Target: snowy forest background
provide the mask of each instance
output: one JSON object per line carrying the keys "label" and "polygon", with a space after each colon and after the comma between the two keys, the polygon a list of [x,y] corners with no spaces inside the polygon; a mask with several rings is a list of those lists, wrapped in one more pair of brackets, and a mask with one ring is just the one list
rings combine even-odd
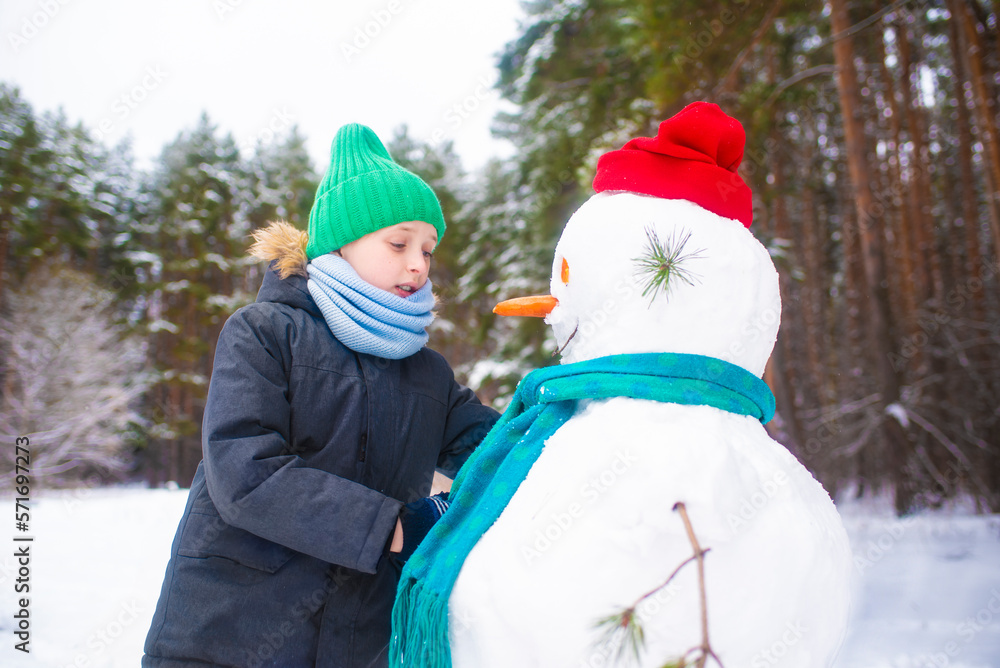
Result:
{"label": "snowy forest background", "polygon": [[[557,361],[543,322],[495,319],[490,310],[501,299],[547,291],[552,251],[564,222],[589,195],[596,158],[635,136],[655,134],[657,124],[694,99],[717,102],[747,129],[748,145],[741,173],[755,193],[754,233],[770,249],[780,273],[783,303],[781,332],[765,378],[775,392],[779,412],[769,428],[834,494],[893,495],[897,512],[938,506],[951,497],[971,498],[979,511],[1000,512],[1000,321],[1000,4],[995,0],[872,1],[541,0],[526,3],[521,33],[498,58],[500,91],[514,110],[495,118],[495,131],[516,145],[515,157],[468,173],[450,144],[429,144],[400,128],[387,144],[392,156],[433,184],[450,226],[431,272],[441,301],[431,340],[482,399],[502,407],[527,370]],[[254,298],[265,267],[246,258],[250,232],[279,217],[303,228],[323,165],[312,164],[298,129],[257,146],[239,146],[207,117],[174,139],[149,168],[138,168],[127,144],[110,146],[59,111],[34,109],[15,87],[0,84],[0,433],[31,436],[34,476],[51,487],[143,479],[151,485],[188,484],[201,455],[200,426],[217,336],[227,316]]]}

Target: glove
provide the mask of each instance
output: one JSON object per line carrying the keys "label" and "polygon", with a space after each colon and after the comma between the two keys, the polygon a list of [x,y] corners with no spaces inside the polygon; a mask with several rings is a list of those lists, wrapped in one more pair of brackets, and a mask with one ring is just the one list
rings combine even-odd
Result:
{"label": "glove", "polygon": [[399,516],[403,534],[403,543],[401,551],[394,557],[404,564],[413,553],[433,526],[449,507],[450,503],[447,491],[433,496],[422,498],[404,505]]}

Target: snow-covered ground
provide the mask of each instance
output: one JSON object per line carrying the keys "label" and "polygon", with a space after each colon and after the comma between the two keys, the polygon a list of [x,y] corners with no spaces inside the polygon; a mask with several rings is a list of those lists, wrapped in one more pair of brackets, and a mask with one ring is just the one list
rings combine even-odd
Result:
{"label": "snow-covered ground", "polygon": [[836,668],[1000,668],[1000,516],[977,516],[957,510],[928,513],[896,519],[888,510],[876,511],[869,507],[851,505],[841,508],[855,558],[857,580],[850,628]]}
{"label": "snow-covered ground", "polygon": [[[0,666],[15,668],[133,668],[139,665],[143,642],[159,591],[172,537],[186,499],[186,491],[117,488],[48,493],[32,500],[30,533],[33,543],[15,543],[13,520],[0,549]],[[1000,668],[1000,516],[975,516],[960,510],[940,511],[897,520],[885,508],[851,504],[842,509],[855,556],[857,577],[852,624],[836,668]],[[20,609],[14,590],[19,577],[15,550],[30,544],[30,655],[15,650],[15,612]],[[14,515],[14,500],[0,497],[0,507]]]}

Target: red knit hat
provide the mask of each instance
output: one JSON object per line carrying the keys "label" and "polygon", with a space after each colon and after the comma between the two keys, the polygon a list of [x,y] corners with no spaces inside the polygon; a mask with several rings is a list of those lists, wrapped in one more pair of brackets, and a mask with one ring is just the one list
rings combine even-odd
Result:
{"label": "red knit hat", "polygon": [[632,139],[619,150],[608,152],[599,158],[593,186],[596,193],[611,190],[634,192],[669,199],[688,200],[723,217],[739,220],[746,228],[752,223],[752,196],[749,188],[738,174],[737,169],[743,157],[745,133],[740,123],[723,112],[716,103],[694,102],[660,124],[657,136]]}

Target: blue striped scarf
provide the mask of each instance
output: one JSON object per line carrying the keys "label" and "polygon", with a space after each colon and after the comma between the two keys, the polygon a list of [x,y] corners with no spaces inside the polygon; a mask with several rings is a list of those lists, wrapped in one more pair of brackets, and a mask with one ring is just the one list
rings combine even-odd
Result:
{"label": "blue striped scarf", "polygon": [[669,353],[652,353],[611,356],[534,370],[517,387],[511,405],[457,475],[450,495],[451,507],[435,525],[404,568],[393,613],[393,635],[390,653],[391,666],[446,668],[451,662],[448,634],[448,600],[463,563],[479,539],[498,518],[540,454],[546,441],[574,412],[577,400],[625,397],[691,405],[709,405],[732,413],[751,416],[766,424],[775,412],[774,397],[763,380],[733,364],[705,356]]}
{"label": "blue striped scarf", "polygon": [[346,260],[334,254],[326,254],[315,258],[307,266],[308,278],[307,287],[335,337],[351,350],[389,359],[401,359],[416,353],[426,344],[428,337],[425,329],[433,320],[434,298],[430,279],[410,296],[404,298],[374,286],[363,280]]}

